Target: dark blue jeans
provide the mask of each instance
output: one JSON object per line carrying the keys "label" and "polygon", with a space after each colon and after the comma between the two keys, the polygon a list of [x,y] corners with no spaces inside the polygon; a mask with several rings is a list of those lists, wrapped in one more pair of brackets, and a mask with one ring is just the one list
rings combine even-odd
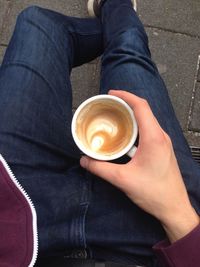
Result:
{"label": "dark blue jeans", "polygon": [[0,152],[8,162],[16,176],[34,202],[38,214],[39,246],[40,256],[54,255],[69,256],[81,249],[83,255],[89,258],[101,259],[127,263],[143,263],[149,266],[157,266],[156,260],[151,249],[154,244],[164,238],[165,234],[159,222],[133,204],[124,194],[114,187],[82,169],[79,164],[80,154],[73,141],[70,130],[72,115],[72,94],[70,80],[70,73],[73,67],[83,64],[102,54],[102,64],[100,93],[107,93],[109,89],[121,89],[129,91],[148,100],[149,104],[162,127],[171,137],[180,168],[193,205],[199,213],[200,209],[200,168],[192,159],[189,148],[185,140],[169,99],[167,91],[155,65],[152,61],[148,45],[148,40],[143,27],[132,7],[130,0],[107,0],[102,9],[101,20],[72,18],[38,7],[31,7],[23,11],[18,17],[15,29],[0,69]]}

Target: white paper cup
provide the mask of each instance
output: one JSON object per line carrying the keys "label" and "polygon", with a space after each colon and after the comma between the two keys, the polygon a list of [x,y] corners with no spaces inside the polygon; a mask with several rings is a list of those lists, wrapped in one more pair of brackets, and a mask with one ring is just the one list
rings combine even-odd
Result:
{"label": "white paper cup", "polygon": [[[134,146],[138,133],[138,128],[136,120],[133,111],[127,103],[123,100],[122,99],[115,96],[109,95],[98,95],[88,99],[81,104],[76,111],[73,117],[72,122],[71,129],[73,138],[75,142],[78,147],[83,153],[84,154],[92,158],[99,160],[108,161],[116,159],[122,157],[122,156],[127,154],[128,156],[133,157],[137,149],[135,145]],[[83,111],[85,107],[92,103],[92,102],[99,101],[105,101],[110,100],[114,101],[113,104],[119,105],[119,104],[123,106],[126,110],[130,116],[133,130],[128,142],[125,147],[124,147],[119,151],[116,153],[110,155],[104,154],[100,154],[93,151],[84,145],[77,133],[77,120],[79,116]]]}

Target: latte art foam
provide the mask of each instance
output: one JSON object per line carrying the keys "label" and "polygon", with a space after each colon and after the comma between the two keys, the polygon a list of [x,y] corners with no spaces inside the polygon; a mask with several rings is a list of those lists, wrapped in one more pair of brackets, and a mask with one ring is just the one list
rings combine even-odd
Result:
{"label": "latte art foam", "polygon": [[79,115],[77,119],[77,135],[78,137],[86,148],[98,154],[109,155],[115,154],[122,150],[129,142],[132,135],[133,127],[131,118],[128,112],[121,104],[108,100],[103,102],[99,101],[88,104],[82,111]]}
{"label": "latte art foam", "polygon": [[119,138],[119,130],[120,126],[117,122],[115,116],[112,114],[107,113],[103,112],[104,113],[100,114],[93,118],[93,120],[91,121],[86,129],[86,135],[87,141],[91,149],[96,152],[104,151],[109,149],[109,144],[113,143],[115,139]]}

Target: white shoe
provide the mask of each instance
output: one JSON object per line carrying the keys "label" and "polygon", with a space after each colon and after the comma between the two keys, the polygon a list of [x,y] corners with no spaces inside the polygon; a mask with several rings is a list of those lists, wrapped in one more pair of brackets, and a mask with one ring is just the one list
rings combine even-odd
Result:
{"label": "white shoe", "polygon": [[[88,12],[90,17],[99,17],[100,13],[100,5],[102,0],[88,0],[87,6]],[[137,4],[136,0],[131,0],[133,5],[134,10],[137,11]]]}

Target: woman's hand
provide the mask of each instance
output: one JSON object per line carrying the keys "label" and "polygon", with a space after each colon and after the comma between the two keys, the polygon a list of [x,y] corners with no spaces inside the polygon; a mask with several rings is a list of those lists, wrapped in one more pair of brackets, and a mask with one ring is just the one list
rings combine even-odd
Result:
{"label": "woman's hand", "polygon": [[140,98],[130,93],[123,91],[115,91],[113,90],[108,93],[117,96],[121,98],[128,103],[133,110],[139,127],[139,145],[136,154],[127,164],[121,165],[93,160],[87,157],[82,157],[80,163],[82,167],[106,180],[119,188],[136,204],[141,208],[154,216],[161,221],[168,235],[169,239],[173,242],[190,232],[199,222],[199,218],[190,203],[188,196],[175,156],[170,138],[160,126],[153,114],[146,100]]}

